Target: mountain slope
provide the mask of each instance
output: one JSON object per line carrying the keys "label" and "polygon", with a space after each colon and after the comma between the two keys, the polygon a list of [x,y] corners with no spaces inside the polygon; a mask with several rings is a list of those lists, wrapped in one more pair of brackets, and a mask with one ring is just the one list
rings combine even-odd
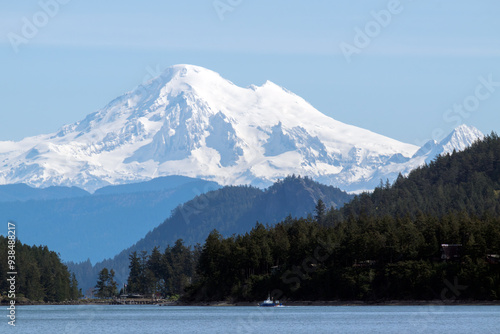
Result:
{"label": "mountain slope", "polygon": [[210,232],[215,228],[227,237],[235,233],[246,233],[254,227],[257,221],[266,224],[274,225],[289,215],[294,216],[305,216],[313,212],[318,199],[322,199],[328,207],[339,207],[350,200],[352,196],[336,188],[317,183],[308,178],[294,177],[288,177],[265,190],[247,186],[229,186],[198,196],[175,209],[170,217],[134,245],[123,251],[112,259],[101,262],[92,267],[88,261],[80,264],[68,263],[70,269],[76,273],[78,281],[82,283],[82,287],[89,287],[94,284],[98,271],[105,267],[114,269],[117,274],[117,279],[123,282],[127,278],[129,261],[128,257],[131,252],[144,250],[150,251],[157,245],[163,250],[169,245],[173,245],[177,239],[183,239],[187,245],[194,245],[198,243],[203,243]]}
{"label": "mountain slope", "polygon": [[45,187],[52,185],[78,186],[90,191],[109,185],[149,180],[159,176],[180,175],[211,180],[223,185],[251,184],[258,186],[267,186],[281,177],[292,174],[307,175],[324,183],[355,191],[372,188],[386,172],[381,170],[388,165],[397,172],[389,170],[388,177],[395,176],[400,171],[394,164],[399,159],[407,160],[414,155],[418,147],[400,142],[351,125],[344,124],[322,114],[300,97],[268,81],[262,86],[239,87],[212,71],[192,65],[176,65],[168,69],[160,76],[109,103],[106,107],[87,116],[84,120],[65,126],[57,133],[28,138],[18,142],[0,142],[0,184],[25,183],[32,186]]}

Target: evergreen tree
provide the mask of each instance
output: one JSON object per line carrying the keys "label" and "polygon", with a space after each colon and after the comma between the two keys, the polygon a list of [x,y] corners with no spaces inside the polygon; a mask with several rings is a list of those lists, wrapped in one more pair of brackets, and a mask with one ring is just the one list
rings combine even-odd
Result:
{"label": "evergreen tree", "polygon": [[127,283],[128,289],[127,289],[129,293],[142,293],[143,289],[141,279],[143,275],[142,273],[142,269],[139,257],[137,256],[137,252],[132,252],[129,256],[130,263],[129,266],[130,271],[129,276]]}
{"label": "evergreen tree", "polygon": [[118,294],[118,286],[116,281],[115,280],[115,272],[112,268],[110,271],[108,282],[108,292],[110,296],[110,297],[115,296]]}
{"label": "evergreen tree", "polygon": [[315,214],[314,219],[320,224],[322,224],[324,219],[326,210],[326,206],[322,199],[318,199],[317,203],[315,207]]}
{"label": "evergreen tree", "polygon": [[70,287],[70,299],[75,300],[79,299],[82,295],[81,290],[78,289],[78,284],[75,273],[72,273]]}
{"label": "evergreen tree", "polygon": [[98,281],[95,287],[97,292],[96,291],[96,296],[103,298],[110,298],[116,296],[117,292],[117,284],[115,280],[114,281],[115,273],[112,268],[109,272],[107,268],[103,268],[99,273]]}
{"label": "evergreen tree", "polygon": [[101,298],[105,298],[109,297],[108,294],[107,283],[109,279],[109,272],[107,268],[103,268],[99,273],[98,279],[97,283],[95,287],[96,291],[95,295]]}

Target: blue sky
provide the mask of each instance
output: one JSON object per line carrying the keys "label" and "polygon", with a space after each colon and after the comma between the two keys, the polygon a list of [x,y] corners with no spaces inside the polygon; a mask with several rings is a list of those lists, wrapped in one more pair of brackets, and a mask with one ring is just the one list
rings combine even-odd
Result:
{"label": "blue sky", "polygon": [[207,67],[239,85],[261,84],[270,80],[300,95],[322,112],[340,121],[362,127],[399,140],[419,145],[432,138],[440,139],[461,123],[472,125],[487,133],[494,131],[500,133],[500,3],[496,0],[391,0],[387,1],[205,0],[162,1],[26,0],[2,2],[0,14],[0,98],[1,104],[0,140],[16,140],[37,134],[53,132],[63,125],[78,121],[172,64],[187,63]]}

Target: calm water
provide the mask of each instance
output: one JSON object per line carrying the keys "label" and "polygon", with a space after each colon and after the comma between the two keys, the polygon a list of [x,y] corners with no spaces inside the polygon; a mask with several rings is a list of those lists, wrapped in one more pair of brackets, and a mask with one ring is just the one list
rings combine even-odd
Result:
{"label": "calm water", "polygon": [[167,333],[357,333],[457,333],[500,333],[500,306],[360,306],[260,308],[256,307],[169,307],[147,306],[27,306],[17,308],[15,328],[7,325],[6,308],[2,307],[2,322],[0,326],[0,333]]}

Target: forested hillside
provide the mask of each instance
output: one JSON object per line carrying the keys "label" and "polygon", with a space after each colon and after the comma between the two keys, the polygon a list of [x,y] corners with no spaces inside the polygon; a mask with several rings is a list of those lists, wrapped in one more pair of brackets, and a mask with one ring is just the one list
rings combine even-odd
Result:
{"label": "forested hillside", "polygon": [[[263,300],[269,292],[277,300],[357,300],[372,301],[395,300],[451,300],[460,299],[487,300],[500,300],[500,265],[488,262],[487,254],[500,254],[500,218],[475,219],[466,216],[446,215],[439,219],[424,215],[414,221],[408,218],[364,218],[339,223],[333,227],[321,225],[314,219],[289,219],[273,227],[266,227],[260,224],[247,234],[225,238],[215,231],[207,238],[200,255],[195,283],[187,289],[184,298],[189,301],[227,300],[242,301]],[[444,261],[441,256],[441,243],[462,243],[460,258]],[[450,287],[460,287],[452,291]]]}
{"label": "forested hillside", "polygon": [[312,212],[318,199],[322,199],[327,208],[339,208],[353,197],[335,187],[322,185],[308,178],[290,176],[276,183],[265,191],[249,186],[231,186],[201,195],[177,208],[169,219],[146,235],[144,239],[138,242],[134,248],[141,249],[151,248],[152,244],[163,248],[181,238],[189,245],[203,242],[210,232],[215,228],[224,236],[248,232],[257,222],[274,225],[289,215],[296,217],[306,216]]}

